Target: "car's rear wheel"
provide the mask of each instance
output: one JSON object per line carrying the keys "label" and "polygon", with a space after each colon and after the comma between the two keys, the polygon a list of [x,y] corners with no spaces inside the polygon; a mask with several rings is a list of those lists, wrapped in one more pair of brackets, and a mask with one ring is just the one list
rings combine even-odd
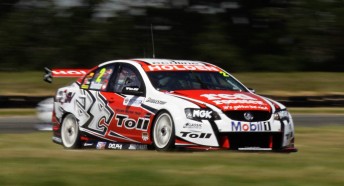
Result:
{"label": "car's rear wheel", "polygon": [[68,114],[64,119],[62,124],[61,131],[61,135],[63,146],[68,149],[75,149],[80,148],[80,143],[81,145],[80,139],[80,135],[79,126],[76,119],[72,114]]}
{"label": "car's rear wheel", "polygon": [[155,120],[153,127],[153,140],[155,149],[159,151],[169,151],[174,149],[175,137],[175,133],[173,120],[170,114],[166,112],[160,112],[162,113],[158,114]]}

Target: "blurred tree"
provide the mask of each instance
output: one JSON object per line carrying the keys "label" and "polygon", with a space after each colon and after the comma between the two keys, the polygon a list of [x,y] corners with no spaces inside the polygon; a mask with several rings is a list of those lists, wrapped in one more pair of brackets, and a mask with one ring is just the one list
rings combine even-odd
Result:
{"label": "blurred tree", "polygon": [[222,21],[219,16],[209,16],[208,14],[202,24],[203,26],[200,33],[194,37],[193,44],[194,42],[193,48],[196,52],[195,53],[201,59],[205,61],[209,61],[222,67],[222,68],[229,69],[232,71],[238,71],[249,70],[246,68],[249,68],[243,59],[241,55],[241,48],[232,41],[232,36],[226,33],[225,27],[227,22]]}
{"label": "blurred tree", "polygon": [[296,41],[291,55],[295,57],[296,61],[302,62],[302,67],[298,70],[323,71],[342,71],[344,70],[342,61],[343,57],[342,51],[344,47],[343,23],[344,14],[343,1],[301,0],[294,0],[292,3],[287,16],[288,18],[287,26],[290,36]]}
{"label": "blurred tree", "polygon": [[70,2],[68,6],[61,6],[57,0],[2,0],[0,4],[0,70],[22,70],[41,69],[45,66],[54,67],[90,67],[104,61],[115,59],[146,57],[152,57],[152,48],[150,27],[152,23],[154,32],[156,56],[160,58],[192,59],[212,62],[232,71],[297,71],[301,70],[324,71],[344,71],[343,57],[344,39],[343,34],[344,2],[337,0],[328,1],[320,0],[243,0],[239,1],[217,0],[212,2],[201,0],[192,0],[184,2],[182,6],[175,6],[168,1],[140,3],[136,1],[90,0],[81,0]]}

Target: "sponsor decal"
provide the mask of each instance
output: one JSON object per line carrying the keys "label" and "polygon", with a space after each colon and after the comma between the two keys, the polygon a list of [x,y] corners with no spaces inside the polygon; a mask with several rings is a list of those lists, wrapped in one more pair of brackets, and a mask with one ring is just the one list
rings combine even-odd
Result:
{"label": "sponsor decal", "polygon": [[207,100],[215,100],[224,99],[235,100],[239,99],[244,100],[256,100],[256,99],[247,95],[239,93],[235,93],[237,94],[202,94],[201,97],[205,97],[209,99]]}
{"label": "sponsor decal", "polygon": [[266,131],[271,131],[271,126],[270,122],[243,122],[237,121],[239,122],[232,121],[231,123],[232,131],[245,132],[249,132]]}
{"label": "sponsor decal", "polygon": [[157,104],[161,104],[162,105],[166,103],[165,101],[158,100],[150,98],[149,98],[145,101],[147,102]]}
{"label": "sponsor decal", "polygon": [[144,118],[139,117],[137,121],[128,117],[127,115],[117,114],[115,117],[117,121],[117,127],[123,127],[123,126],[128,129],[133,129],[147,131],[148,129],[150,119]]}
{"label": "sponsor decal", "polygon": [[213,71],[218,72],[219,70],[218,68],[210,66],[200,65],[149,65],[144,69],[147,71],[191,71],[189,70],[196,71]]}
{"label": "sponsor decal", "polygon": [[91,82],[90,89],[101,90],[103,84],[96,82]]}
{"label": "sponsor decal", "polygon": [[97,149],[105,149],[107,143],[105,142],[98,142],[96,148]]}
{"label": "sponsor decal", "polygon": [[125,87],[126,90],[131,91],[138,91],[140,89],[136,87]]}
{"label": "sponsor decal", "polygon": [[114,143],[109,143],[108,148],[111,149],[121,150],[122,148],[122,144]]}
{"label": "sponsor decal", "polygon": [[203,65],[205,64],[196,61],[180,60],[174,60],[172,61],[160,61],[150,62],[150,64],[155,65]]}
{"label": "sponsor decal", "polygon": [[200,109],[190,108],[186,108],[185,111],[186,116],[188,119],[195,120],[200,120],[216,118],[217,117],[217,113],[209,109]]}
{"label": "sponsor decal", "polygon": [[124,113],[130,115],[134,115],[141,116],[142,114],[142,113],[138,111],[134,111],[127,109],[116,109],[115,111],[119,113]]}
{"label": "sponsor decal", "polygon": [[227,109],[234,110],[269,110],[269,108],[267,106],[263,105],[233,105],[235,106],[229,105],[231,106],[227,105],[229,106],[223,106],[224,109],[229,110]]}
{"label": "sponsor decal", "polygon": [[264,103],[264,102],[257,100],[257,99],[247,95],[239,93],[235,93],[237,94],[203,94],[199,96],[204,97],[205,97],[209,100],[211,100],[217,105],[228,104],[226,105],[233,104],[246,104],[259,105],[263,105]]}
{"label": "sponsor decal", "polygon": [[129,148],[127,149],[132,150],[146,150],[147,149],[147,145],[135,144],[130,144]]}
{"label": "sponsor decal", "polygon": [[52,76],[55,77],[80,77],[84,75],[86,75],[89,70],[87,69],[52,69]]}
{"label": "sponsor decal", "polygon": [[147,132],[143,132],[142,135],[142,140],[144,141],[148,141],[149,139],[149,134]]}
{"label": "sponsor decal", "polygon": [[82,145],[85,147],[93,146],[95,144],[93,143],[87,143],[87,142]]}
{"label": "sponsor decal", "polygon": [[182,137],[197,138],[206,139],[204,138],[209,138],[213,135],[210,133],[203,133],[187,132],[180,132],[182,135]]}
{"label": "sponsor decal", "polygon": [[89,85],[82,85],[81,88],[84,89],[88,89],[89,87]]}
{"label": "sponsor decal", "polygon": [[209,110],[195,110],[197,109],[193,110],[193,114],[192,117],[194,118],[211,119],[212,117],[211,115],[213,111]]}
{"label": "sponsor decal", "polygon": [[202,125],[204,124],[198,123],[187,123],[183,125],[183,128],[188,129],[202,129]]}
{"label": "sponsor decal", "polygon": [[88,89],[91,81],[94,75],[94,74],[92,71],[91,73],[87,75],[84,81],[84,82],[81,87],[83,89]]}
{"label": "sponsor decal", "polygon": [[125,97],[125,98],[123,102],[123,105],[137,107],[141,106],[142,102],[143,104],[144,98],[144,97],[129,96]]}

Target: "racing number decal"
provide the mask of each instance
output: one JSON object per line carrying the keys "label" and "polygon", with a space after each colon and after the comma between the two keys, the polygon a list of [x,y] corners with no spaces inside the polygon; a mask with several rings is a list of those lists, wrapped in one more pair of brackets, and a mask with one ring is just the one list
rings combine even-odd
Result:
{"label": "racing number decal", "polygon": [[101,83],[102,79],[102,78],[104,75],[106,71],[106,68],[102,68],[99,73],[98,78],[97,76],[96,81],[97,83]]}
{"label": "racing number decal", "polygon": [[225,77],[229,77],[229,76],[226,72],[222,71],[218,72]]}

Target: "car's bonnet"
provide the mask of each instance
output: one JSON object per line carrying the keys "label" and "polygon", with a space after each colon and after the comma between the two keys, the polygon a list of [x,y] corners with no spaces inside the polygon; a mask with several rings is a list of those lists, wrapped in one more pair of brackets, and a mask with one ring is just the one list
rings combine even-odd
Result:
{"label": "car's bonnet", "polygon": [[264,99],[258,95],[247,92],[232,91],[224,90],[179,90],[172,93],[179,96],[183,96],[186,99],[190,98],[196,100],[210,104],[214,105],[224,111],[235,110],[244,110],[267,111],[271,112],[271,107],[269,103]]}

